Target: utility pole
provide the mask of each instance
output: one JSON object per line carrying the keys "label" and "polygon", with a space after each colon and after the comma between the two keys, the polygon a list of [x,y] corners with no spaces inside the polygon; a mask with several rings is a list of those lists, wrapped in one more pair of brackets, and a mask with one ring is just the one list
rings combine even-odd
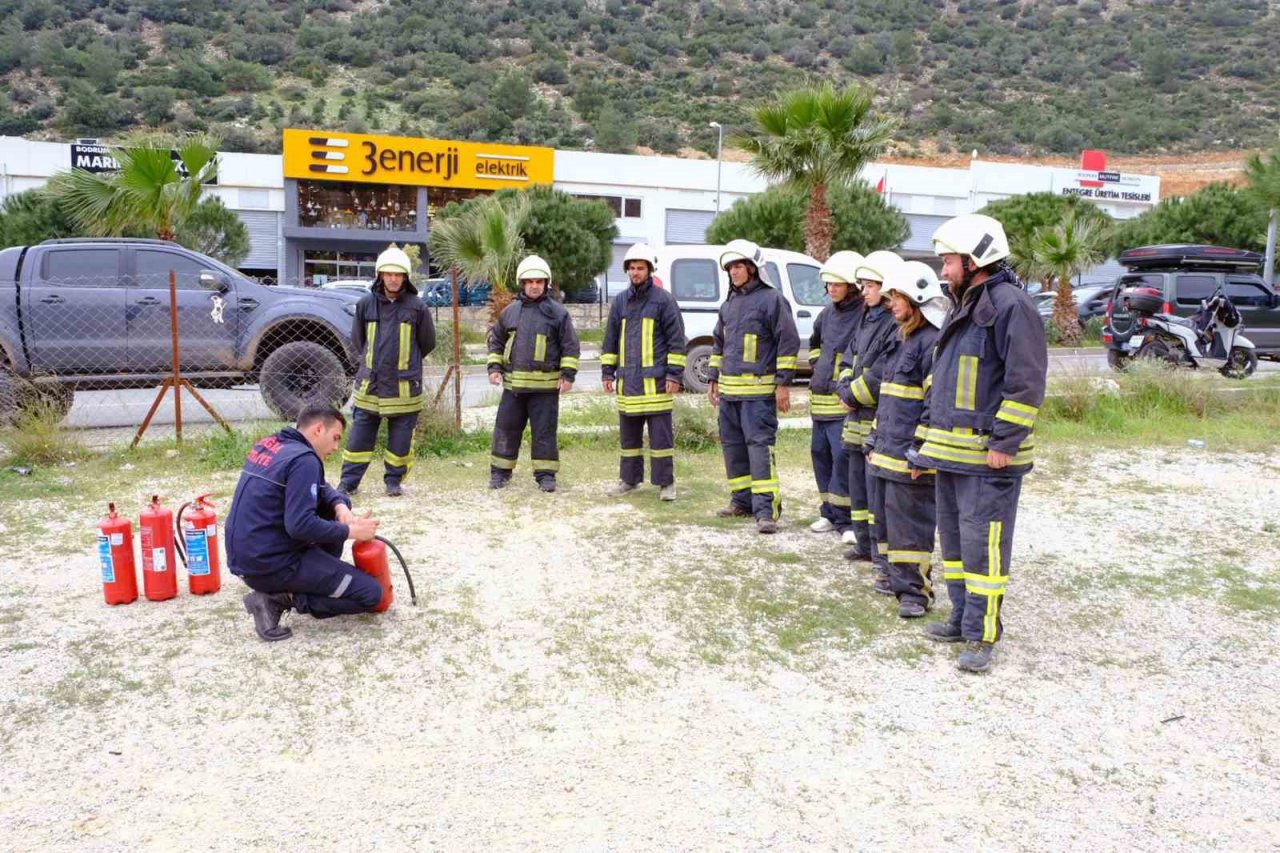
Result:
{"label": "utility pole", "polygon": [[716,193],[716,213],[719,214],[721,210],[721,181],[723,138],[723,127],[719,122],[713,121],[709,123],[709,127],[716,128],[718,133],[717,154],[717,170]]}

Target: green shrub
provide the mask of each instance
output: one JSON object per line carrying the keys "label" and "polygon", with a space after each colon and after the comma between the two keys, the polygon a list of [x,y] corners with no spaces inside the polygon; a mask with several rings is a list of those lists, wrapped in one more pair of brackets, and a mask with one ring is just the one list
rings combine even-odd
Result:
{"label": "green shrub", "polygon": [[707,406],[696,404],[678,396],[674,410],[674,422],[675,444],[678,449],[695,452],[702,452],[717,449],[719,442],[718,420],[715,411]]}
{"label": "green shrub", "polygon": [[22,407],[12,424],[0,431],[0,442],[7,452],[4,462],[9,465],[32,466],[50,466],[86,458],[89,454],[75,433],[61,426],[66,410],[54,402],[35,396],[24,400]]}

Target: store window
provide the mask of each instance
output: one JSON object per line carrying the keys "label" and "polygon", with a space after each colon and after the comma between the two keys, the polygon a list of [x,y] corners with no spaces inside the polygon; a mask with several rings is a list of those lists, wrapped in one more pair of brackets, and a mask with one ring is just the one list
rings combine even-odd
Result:
{"label": "store window", "polygon": [[642,218],[642,199],[617,196],[606,196],[577,194],[575,198],[592,201],[598,201],[607,205],[613,213],[615,218]]}
{"label": "store window", "polygon": [[298,181],[298,217],[300,226],[307,227],[397,231],[417,231],[417,188],[408,186]]}
{"label": "store window", "polygon": [[429,187],[427,191],[428,218],[430,223],[434,223],[438,214],[439,210],[451,203],[458,202],[463,202],[478,196],[489,195],[490,193],[482,190],[451,188],[443,188]]}
{"label": "store window", "polygon": [[375,276],[376,254],[328,251],[307,251],[304,255],[304,286],[319,286],[329,282],[341,280],[357,280],[372,281]]}

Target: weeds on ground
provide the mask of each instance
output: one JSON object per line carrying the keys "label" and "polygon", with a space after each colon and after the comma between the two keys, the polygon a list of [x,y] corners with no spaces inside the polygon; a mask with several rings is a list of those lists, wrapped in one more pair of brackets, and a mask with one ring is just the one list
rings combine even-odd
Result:
{"label": "weeds on ground", "polygon": [[[420,414],[415,430],[414,443],[415,455],[419,457],[441,457],[454,456],[484,449],[488,446],[489,438],[487,434],[461,428],[456,422],[451,400],[436,399],[435,389],[423,387],[427,404]],[[379,430],[379,447],[385,447],[385,433]]]}
{"label": "weeds on ground", "polygon": [[0,442],[7,451],[5,464],[19,466],[49,466],[80,460],[88,457],[90,453],[79,440],[75,432],[61,426],[66,412],[55,404],[36,398],[26,403],[19,413],[14,423],[0,432]]}

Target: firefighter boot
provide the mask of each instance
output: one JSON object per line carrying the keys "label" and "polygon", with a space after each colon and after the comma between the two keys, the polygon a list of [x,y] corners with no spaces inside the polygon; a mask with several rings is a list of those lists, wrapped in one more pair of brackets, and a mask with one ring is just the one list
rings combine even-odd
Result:
{"label": "firefighter boot", "polygon": [[962,633],[960,627],[950,622],[937,622],[926,625],[924,631],[925,635],[931,640],[939,642],[958,642],[962,640]]}
{"label": "firefighter boot", "polygon": [[958,665],[961,670],[978,673],[987,671],[990,666],[994,644],[978,641],[971,641],[967,645],[965,650],[958,656]]}
{"label": "firefighter boot", "polygon": [[883,572],[879,572],[873,584],[873,591],[879,594],[890,596],[894,596],[890,583],[888,575]]}
{"label": "firefighter boot", "polygon": [[403,490],[399,482],[388,482],[385,487],[386,495],[390,497],[399,497],[403,495]]}
{"label": "firefighter boot", "polygon": [[541,474],[536,477],[536,481],[542,492],[551,493],[556,491],[556,479],[554,475],[548,474]]}
{"label": "firefighter boot", "polygon": [[721,518],[742,517],[749,517],[751,514],[750,510],[742,507],[735,503],[730,503],[730,505],[716,511],[716,516]]}
{"label": "firefighter boot", "polygon": [[292,634],[291,629],[278,626],[281,615],[292,607],[292,599],[287,593],[271,594],[256,591],[243,596],[244,609],[253,617],[255,630],[262,641],[272,642],[288,639]]}
{"label": "firefighter boot", "polygon": [[660,501],[666,501],[668,502],[676,500],[676,487],[674,483],[660,487]]}
{"label": "firefighter boot", "polygon": [[609,495],[615,497],[626,495],[637,490],[638,484],[621,481],[609,489]]}
{"label": "firefighter boot", "polygon": [[909,619],[923,617],[926,613],[926,609],[925,605],[917,601],[911,600],[902,600],[899,605],[899,614],[900,618]]}
{"label": "firefighter boot", "polygon": [[777,533],[779,528],[777,522],[769,518],[759,518],[756,520],[757,532],[761,534],[773,534]]}
{"label": "firefighter boot", "polygon": [[511,472],[500,469],[491,469],[491,474],[489,484],[490,489],[501,489],[506,487],[509,483],[511,479]]}

